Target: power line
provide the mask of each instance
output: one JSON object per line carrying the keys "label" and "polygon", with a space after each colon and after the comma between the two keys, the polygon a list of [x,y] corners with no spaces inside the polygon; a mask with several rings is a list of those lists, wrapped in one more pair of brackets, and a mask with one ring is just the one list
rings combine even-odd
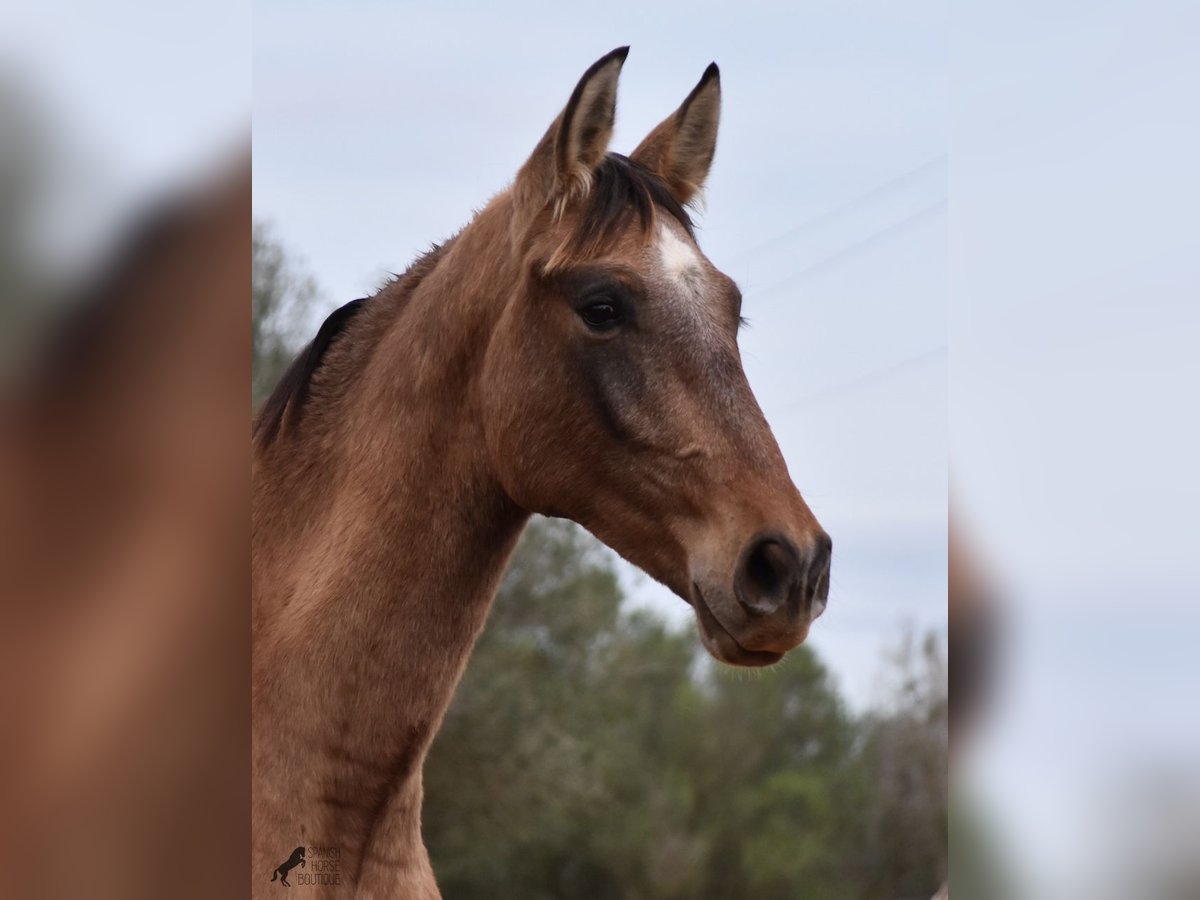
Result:
{"label": "power line", "polygon": [[941,345],[882,368],[872,371],[853,379],[803,396],[774,411],[768,417],[790,412],[859,390],[877,383],[885,382],[907,371],[918,368],[947,356],[948,349],[947,345]]}
{"label": "power line", "polygon": [[814,217],[739,254],[735,259],[735,263],[742,263],[762,253],[783,245],[797,236],[816,230],[843,215],[873,201],[897,188],[918,180],[930,172],[945,165],[947,160],[947,154],[941,154],[909,170],[893,177]]}
{"label": "power line", "polygon": [[806,267],[801,269],[765,288],[754,292],[754,299],[760,304],[763,297],[768,296],[785,287],[793,286],[820,275],[854,257],[904,232],[945,211],[948,205],[947,200],[943,198],[892,224],[836,251]]}

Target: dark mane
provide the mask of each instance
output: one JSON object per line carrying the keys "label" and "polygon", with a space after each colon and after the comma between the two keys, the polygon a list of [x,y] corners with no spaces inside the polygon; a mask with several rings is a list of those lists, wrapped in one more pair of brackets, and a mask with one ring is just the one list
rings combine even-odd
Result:
{"label": "dark mane", "polygon": [[[321,325],[316,336],[295,358],[257,414],[252,431],[253,440],[264,445],[273,441],[286,418],[294,422],[302,411],[314,374],[322,364],[329,350],[361,311],[366,308],[372,298],[358,298],[332,312]],[[419,257],[383,291],[398,289],[400,300],[405,299],[435,266],[446,248],[453,242],[452,238],[442,244],[434,244],[430,250]]]}
{"label": "dark mane", "polygon": [[362,309],[368,298],[361,298],[349,302],[331,313],[322,324],[313,340],[297,355],[260,409],[253,428],[253,439],[265,444],[271,442],[277,434],[290,407],[292,417],[298,415],[307,397],[309,386],[314,373],[320,365],[328,349],[345,329],[354,316]]}
{"label": "dark mane", "polygon": [[609,153],[594,172],[582,216],[582,225],[571,241],[571,252],[585,253],[610,237],[628,224],[631,216],[636,214],[644,231],[653,221],[656,208],[664,210],[685,228],[688,234],[694,238],[694,226],[686,209],[675,197],[665,183],[647,168],[621,154]]}

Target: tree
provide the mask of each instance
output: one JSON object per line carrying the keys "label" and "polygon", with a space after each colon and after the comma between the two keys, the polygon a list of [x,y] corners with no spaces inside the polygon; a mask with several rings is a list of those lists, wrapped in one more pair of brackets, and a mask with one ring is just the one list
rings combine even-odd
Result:
{"label": "tree", "polygon": [[949,783],[948,692],[947,668],[940,643],[930,634],[919,643],[909,634],[890,655],[891,694],[880,709],[865,718],[861,724],[862,754],[866,779],[862,825],[863,871],[871,873],[867,887],[869,897],[920,896],[927,894],[947,876]]}
{"label": "tree", "polygon": [[307,336],[304,332],[308,314],[319,296],[315,280],[300,270],[264,223],[256,222],[253,229],[252,248],[252,343],[253,365],[252,404],[255,410],[270,392]]}

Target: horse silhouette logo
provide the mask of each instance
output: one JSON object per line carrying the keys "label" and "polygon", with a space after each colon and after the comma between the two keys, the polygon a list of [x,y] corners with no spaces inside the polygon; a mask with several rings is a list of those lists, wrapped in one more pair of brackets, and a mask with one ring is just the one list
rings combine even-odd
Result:
{"label": "horse silhouette logo", "polygon": [[304,868],[306,867],[305,848],[302,846],[296,848],[291,854],[286,861],[279,865],[274,871],[272,875],[271,881],[280,880],[283,886],[291,887],[287,879],[288,873],[298,865]]}

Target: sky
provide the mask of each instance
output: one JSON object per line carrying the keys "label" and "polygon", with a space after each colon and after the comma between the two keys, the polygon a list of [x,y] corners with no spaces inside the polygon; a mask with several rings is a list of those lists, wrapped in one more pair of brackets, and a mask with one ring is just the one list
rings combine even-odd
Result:
{"label": "sky", "polygon": [[[686,96],[711,60],[721,65],[723,104],[718,150],[698,220],[700,246],[743,290],[750,327],[740,338],[747,375],[782,447],[794,480],[835,543],[830,604],[810,638],[855,707],[863,708],[879,695],[880,652],[897,644],[906,631],[946,633],[946,220],[947,144],[944,9],[938,2],[890,6],[831,3],[792,7],[683,3],[607,5],[603,14],[562,4],[488,4],[424,7],[418,17],[391,3],[257,3],[254,24],[254,211],[317,279],[328,309],[371,291],[430,244],[453,233],[515,174],[591,62],[615,46],[632,46],[621,77],[613,150],[627,152]],[[660,585],[626,570],[632,596],[674,622],[691,622],[691,609]]]}

